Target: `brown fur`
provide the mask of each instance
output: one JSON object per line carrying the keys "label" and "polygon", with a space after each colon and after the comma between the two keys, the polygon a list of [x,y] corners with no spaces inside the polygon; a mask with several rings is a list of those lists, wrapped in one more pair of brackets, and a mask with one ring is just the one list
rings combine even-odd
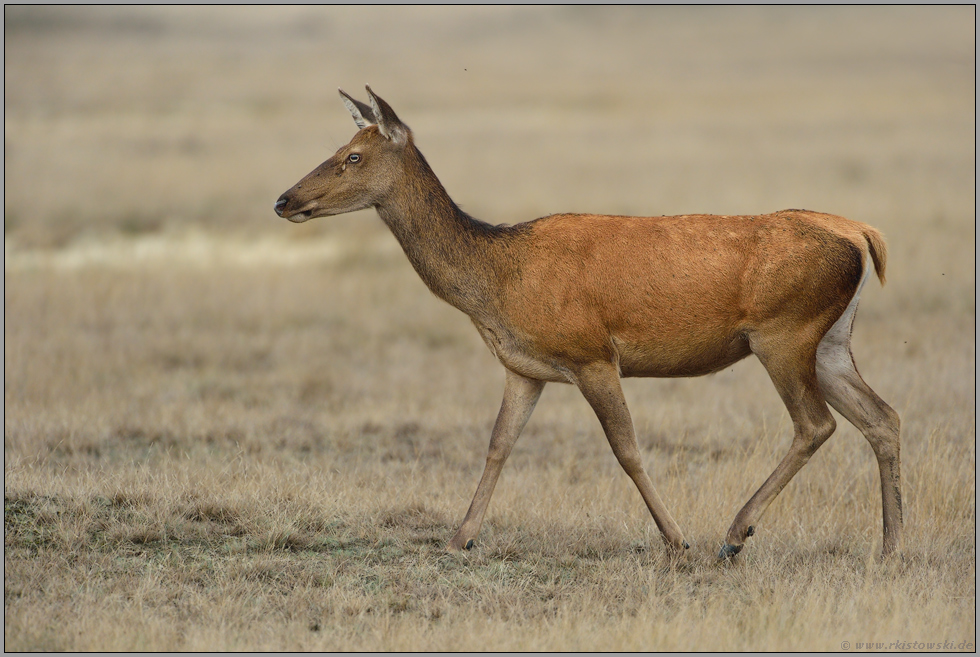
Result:
{"label": "brown fur", "polygon": [[508,371],[504,400],[492,437],[486,469],[464,522],[449,546],[467,548],[476,536],[502,465],[547,381],[577,384],[599,417],[614,453],[638,488],[670,548],[687,545],[643,468],[619,380],[621,376],[671,377],[710,374],[754,352],[768,370],[794,421],[795,436],[791,451],[734,520],[721,556],[735,555],[767,506],[835,427],[823,395],[869,437],[881,465],[886,553],[898,548],[901,531],[897,416],[862,382],[850,358],[849,339],[854,303],[869,260],[884,283],[887,248],[875,228],[840,217],[798,209],[757,216],[692,215],[656,217],[557,214],[514,226],[491,226],[468,216],[455,205],[413,142],[412,134],[389,106],[369,90],[370,106],[343,94],[356,122],[366,124],[347,145],[280,197],[275,211],[295,222],[374,206],[395,235],[418,274],[436,295],[468,314],[491,350]]}

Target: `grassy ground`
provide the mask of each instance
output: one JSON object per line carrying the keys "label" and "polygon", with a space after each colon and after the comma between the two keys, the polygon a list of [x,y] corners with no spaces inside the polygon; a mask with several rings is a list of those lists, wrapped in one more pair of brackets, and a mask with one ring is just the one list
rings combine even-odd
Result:
{"label": "grassy ground", "polygon": [[[975,444],[974,9],[831,9],[413,10],[5,9],[4,634],[6,650],[840,650],[895,643],[975,641]],[[638,494],[616,463],[586,402],[570,386],[549,386],[506,467],[475,550],[459,556],[443,551],[476,487],[504,376],[465,317],[429,294],[372,212],[289,226],[270,211],[275,198],[355,131],[333,88],[357,92],[365,81],[396,107],[454,198],[477,217],[512,222],[559,210],[633,213],[758,212],[800,206],[849,216],[881,227],[890,243],[889,285],[867,287],[855,329],[854,352],[865,379],[902,415],[907,539],[902,562],[880,564],[880,497],[871,447],[846,422],[776,500],[735,564],[713,559],[732,518],[789,447],[790,422],[762,367],[753,358],[708,378],[624,381],[647,468],[693,547],[680,562],[670,562]]]}

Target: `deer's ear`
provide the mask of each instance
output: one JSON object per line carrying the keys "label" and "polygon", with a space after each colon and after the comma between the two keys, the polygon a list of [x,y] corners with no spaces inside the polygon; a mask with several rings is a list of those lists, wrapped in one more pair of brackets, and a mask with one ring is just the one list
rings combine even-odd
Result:
{"label": "deer's ear", "polygon": [[399,120],[397,116],[390,106],[382,99],[374,94],[370,87],[366,86],[373,115],[377,118],[377,124],[382,135],[395,143],[402,144],[406,143],[410,132],[409,128]]}
{"label": "deer's ear", "polygon": [[352,115],[358,128],[362,129],[368,125],[373,125],[378,123],[372,107],[367,104],[356,100],[341,89],[338,90],[345,105]]}

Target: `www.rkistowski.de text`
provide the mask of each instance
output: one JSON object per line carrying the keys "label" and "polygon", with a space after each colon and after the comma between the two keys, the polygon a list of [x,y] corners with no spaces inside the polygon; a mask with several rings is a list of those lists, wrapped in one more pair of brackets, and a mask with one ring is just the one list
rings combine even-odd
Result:
{"label": "www.rkistowski.de text", "polygon": [[859,641],[855,642],[841,641],[841,649],[846,651],[851,649],[860,650],[976,650],[976,644],[972,641],[947,641]]}

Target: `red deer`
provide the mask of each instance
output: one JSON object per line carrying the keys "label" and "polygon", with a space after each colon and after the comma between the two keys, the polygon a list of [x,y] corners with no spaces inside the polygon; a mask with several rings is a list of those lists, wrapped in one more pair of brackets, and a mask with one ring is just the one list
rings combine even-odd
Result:
{"label": "red deer", "polygon": [[368,86],[368,104],[339,91],[359,130],[350,142],[283,194],[273,206],[278,216],[297,222],[374,207],[400,244],[416,272],[435,295],[467,314],[506,373],[503,401],[492,432],[484,471],[464,520],[447,547],[452,550],[472,548],[501,470],[548,381],[575,384],[597,415],[614,454],[639,491],[671,553],[690,547],[644,469],[620,377],[685,377],[710,375],[754,353],[765,367],[792,419],[794,435],[787,455],[734,518],[718,557],[731,558],[741,550],[766,508],[837,427],[827,403],[860,430],[872,446],[879,465],[883,514],[883,555],[899,551],[902,537],[899,417],[860,377],[849,345],[860,292],[872,269],[885,282],[886,245],[876,228],[840,217],[800,209],[756,216],[693,215],[650,217],[556,214],[512,226],[487,224],[464,213],[452,200],[414,143],[413,133]]}

